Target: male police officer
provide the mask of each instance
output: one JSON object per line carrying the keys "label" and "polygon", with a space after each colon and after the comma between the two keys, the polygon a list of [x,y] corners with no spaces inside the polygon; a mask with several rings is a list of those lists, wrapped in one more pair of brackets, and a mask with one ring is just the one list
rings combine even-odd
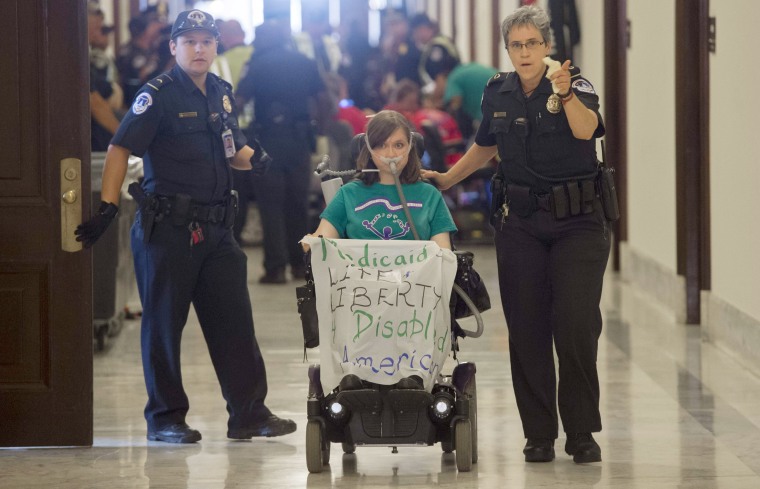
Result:
{"label": "male police officer", "polygon": [[115,214],[129,154],[144,155],[145,178],[140,188],[135,184],[129,189],[141,206],[132,229],[132,243],[138,286],[143,307],[142,330],[142,356],[148,400],[145,410],[149,440],[191,444],[201,439],[201,434],[184,423],[189,404],[182,385],[180,366],[180,340],[191,302],[195,308],[229,412],[227,437],[235,439],[285,435],[296,430],[295,422],[274,416],[264,404],[267,388],[264,362],[255,337],[246,274],[246,257],[233,238],[231,228],[235,212],[235,197],[231,192],[231,167],[261,174],[266,166],[265,155],[256,143],[251,149],[238,127],[230,85],[208,71],[216,55],[218,31],[211,15],[198,10],[182,12],[173,24],[170,47],[178,66],[147,83],[140,91],[108,148],[104,171],[101,207],[96,215],[77,229],[78,239],[89,248],[105,230]]}

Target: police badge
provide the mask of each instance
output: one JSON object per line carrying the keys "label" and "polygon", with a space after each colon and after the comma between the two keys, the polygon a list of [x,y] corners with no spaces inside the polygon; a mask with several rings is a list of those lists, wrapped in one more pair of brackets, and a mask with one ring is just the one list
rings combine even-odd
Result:
{"label": "police badge", "polygon": [[548,97],[546,104],[546,108],[550,113],[555,114],[559,113],[561,109],[561,100],[557,94],[553,94]]}
{"label": "police badge", "polygon": [[224,110],[228,113],[232,113],[232,107],[231,102],[229,97],[225,94],[223,97],[222,102]]}

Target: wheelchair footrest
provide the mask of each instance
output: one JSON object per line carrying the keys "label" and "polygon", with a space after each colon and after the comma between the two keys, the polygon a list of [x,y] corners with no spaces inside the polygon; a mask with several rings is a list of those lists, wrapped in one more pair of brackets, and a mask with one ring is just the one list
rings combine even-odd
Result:
{"label": "wheelchair footrest", "polygon": [[433,396],[425,391],[421,390],[405,390],[396,389],[388,391],[388,400],[390,405],[394,412],[402,412],[417,411],[425,408],[433,403]]}
{"label": "wheelchair footrest", "polygon": [[382,409],[383,405],[383,400],[382,395],[378,390],[370,389],[360,389],[358,390],[353,390],[340,392],[336,397],[337,401],[345,406],[352,411],[357,412],[379,413]]}

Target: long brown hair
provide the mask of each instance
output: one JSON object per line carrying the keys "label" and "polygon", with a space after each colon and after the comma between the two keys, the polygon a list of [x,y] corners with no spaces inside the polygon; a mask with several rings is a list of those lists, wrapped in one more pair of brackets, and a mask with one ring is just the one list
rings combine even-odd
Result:
{"label": "long brown hair", "polygon": [[[385,142],[397,129],[402,128],[411,146],[407,163],[399,176],[400,183],[414,183],[420,180],[421,163],[411,136],[412,128],[408,120],[398,112],[390,110],[384,110],[379,112],[371,118],[367,126],[365,137],[369,144],[373,148]],[[357,159],[357,169],[361,170],[377,168],[365,143]],[[375,172],[362,172],[356,177],[366,185],[370,185],[379,181],[379,174]]]}

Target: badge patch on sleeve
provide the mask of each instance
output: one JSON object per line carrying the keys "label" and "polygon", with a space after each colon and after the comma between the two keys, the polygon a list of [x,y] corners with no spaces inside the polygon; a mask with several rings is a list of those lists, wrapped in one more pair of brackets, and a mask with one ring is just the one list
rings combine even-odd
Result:
{"label": "badge patch on sleeve", "polygon": [[430,56],[430,60],[434,62],[439,62],[443,59],[444,55],[444,51],[443,48],[439,47],[434,47],[431,51]]}
{"label": "badge patch on sleeve", "polygon": [[594,88],[587,80],[583,79],[578,79],[572,83],[572,88],[581,92],[589,93],[591,94],[595,94]]}
{"label": "badge patch on sleeve", "polygon": [[151,95],[149,93],[143,92],[137,96],[132,106],[132,110],[135,115],[139,115],[145,112],[153,103]]}

